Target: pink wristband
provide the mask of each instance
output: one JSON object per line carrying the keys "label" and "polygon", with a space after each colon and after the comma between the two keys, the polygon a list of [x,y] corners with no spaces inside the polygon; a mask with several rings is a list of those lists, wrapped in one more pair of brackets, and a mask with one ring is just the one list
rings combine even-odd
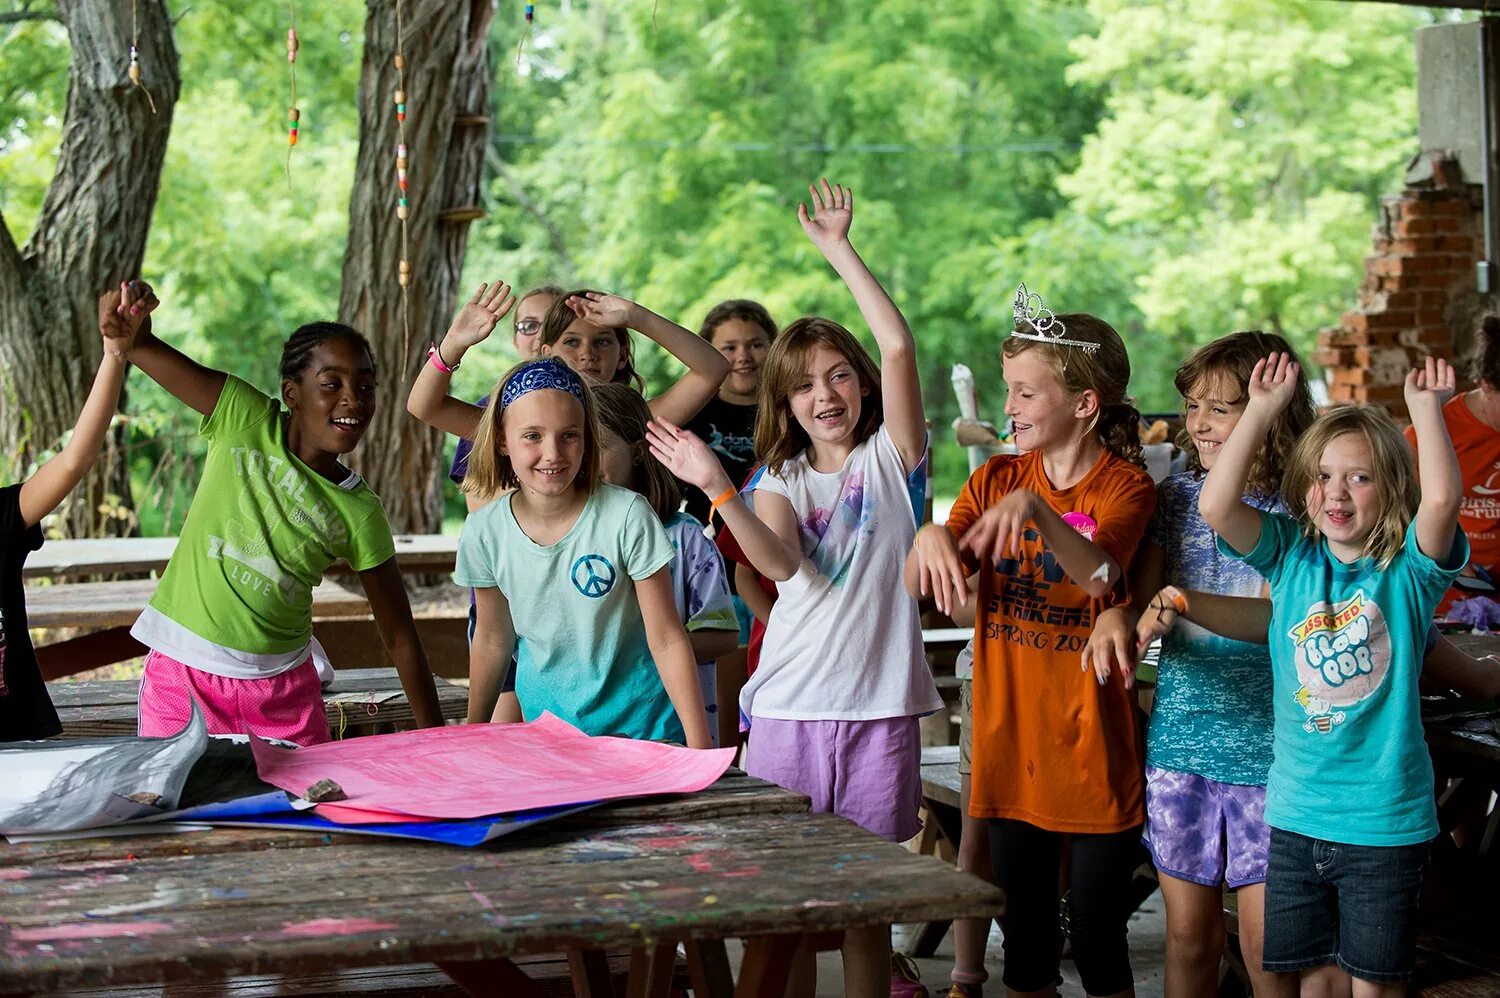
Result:
{"label": "pink wristband", "polygon": [[435,368],[444,373],[451,374],[457,369],[458,365],[449,366],[444,362],[436,345],[433,345],[429,350],[428,355],[429,361]]}

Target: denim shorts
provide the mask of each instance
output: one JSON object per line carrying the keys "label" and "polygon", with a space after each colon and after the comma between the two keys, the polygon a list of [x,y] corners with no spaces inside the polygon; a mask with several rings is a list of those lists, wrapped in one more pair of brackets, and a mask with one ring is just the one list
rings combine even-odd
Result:
{"label": "denim shorts", "polygon": [[1399,983],[1410,979],[1414,966],[1418,924],[1418,903],[1431,843],[1396,846],[1363,846],[1330,842],[1272,828],[1265,902],[1263,968],[1269,972],[1293,972],[1335,964],[1355,978],[1376,983]]}

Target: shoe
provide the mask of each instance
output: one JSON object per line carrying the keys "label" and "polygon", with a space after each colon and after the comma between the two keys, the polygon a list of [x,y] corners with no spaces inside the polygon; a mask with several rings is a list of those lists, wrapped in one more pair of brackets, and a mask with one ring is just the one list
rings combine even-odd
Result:
{"label": "shoe", "polygon": [[954,982],[951,986],[947,998],[982,998],[983,988],[982,983],[966,984]]}
{"label": "shoe", "polygon": [[890,964],[891,971],[890,990],[891,998],[929,998],[929,991],[921,982],[918,970],[914,962],[904,954],[892,953]]}

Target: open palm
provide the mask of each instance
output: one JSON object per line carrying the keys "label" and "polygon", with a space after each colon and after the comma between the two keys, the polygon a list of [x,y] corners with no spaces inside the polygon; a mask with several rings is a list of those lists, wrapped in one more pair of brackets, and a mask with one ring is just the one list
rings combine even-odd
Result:
{"label": "open palm", "polygon": [[832,185],[824,177],[818,185],[810,185],[809,190],[814,211],[810,212],[807,203],[798,203],[798,218],[805,232],[814,244],[824,251],[847,238],[852,223],[853,200],[852,189],[847,189],[838,184]]}
{"label": "open palm", "polygon": [[664,420],[653,420],[648,426],[647,437],[652,455],[666,467],[673,475],[713,496],[733,486],[717,456],[697,435]]}
{"label": "open palm", "polygon": [[446,338],[466,350],[487,338],[500,321],[516,303],[516,298],[511,292],[511,286],[503,282],[495,282],[491,284],[481,284],[473,296],[459,311],[450,326]]}
{"label": "open palm", "polygon": [[632,318],[635,306],[632,301],[617,295],[602,294],[597,292],[588,292],[582,295],[576,295],[568,299],[568,304],[579,317],[602,328],[619,328],[632,326]]}

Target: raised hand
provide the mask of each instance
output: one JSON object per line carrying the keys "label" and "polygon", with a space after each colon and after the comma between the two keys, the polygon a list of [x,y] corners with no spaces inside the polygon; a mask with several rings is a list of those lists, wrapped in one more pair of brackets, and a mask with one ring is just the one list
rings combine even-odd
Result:
{"label": "raised hand", "polygon": [[1136,642],[1136,632],[1132,631],[1125,611],[1117,607],[1104,610],[1099,614],[1081,657],[1082,670],[1086,672],[1092,667],[1099,685],[1107,684],[1112,672],[1118,670],[1127,689],[1133,685],[1139,654]]}
{"label": "raised hand", "polygon": [[675,477],[699,488],[712,499],[735,487],[716,455],[697,435],[664,420],[656,419],[648,423],[647,438],[651,452]]}
{"label": "raised hand", "polygon": [[444,338],[444,343],[460,354],[487,338],[493,330],[517,302],[510,285],[502,281],[491,284],[481,284],[471,299],[465,303],[453,320]]}
{"label": "raised hand", "polygon": [[150,314],[160,304],[149,284],[137,279],[106,292],[99,298],[99,323],[105,351],[120,356],[128,356],[140,334],[150,329]]}
{"label": "raised hand", "polygon": [[825,177],[821,182],[821,189],[816,185],[808,186],[815,212],[809,213],[808,204],[799,202],[798,209],[798,218],[807,236],[825,255],[835,246],[847,240],[852,220],[853,202],[852,190],[839,185],[830,186]]}
{"label": "raised hand", "polygon": [[958,542],[961,549],[970,551],[981,563],[992,564],[996,555],[1019,556],[1025,524],[1033,517],[1037,495],[1028,489],[1016,489],[998,503],[986,510]]}
{"label": "raised hand", "polygon": [[937,610],[950,617],[954,606],[967,604],[968,584],[957,543],[948,529],[940,524],[928,524],[917,532],[913,547],[915,553],[921,595],[933,597]]}
{"label": "raised hand", "polygon": [[620,296],[588,292],[582,295],[575,295],[567,299],[567,305],[581,318],[603,328],[632,328],[636,325],[637,305],[632,301]]}
{"label": "raised hand", "polygon": [[1255,364],[1248,385],[1249,404],[1268,406],[1274,412],[1283,411],[1294,398],[1298,385],[1299,366],[1288,353],[1273,353]]}
{"label": "raised hand", "polygon": [[1428,356],[1423,365],[1408,372],[1404,386],[1404,397],[1409,409],[1425,403],[1439,408],[1455,394],[1456,378],[1452,365],[1444,359]]}

